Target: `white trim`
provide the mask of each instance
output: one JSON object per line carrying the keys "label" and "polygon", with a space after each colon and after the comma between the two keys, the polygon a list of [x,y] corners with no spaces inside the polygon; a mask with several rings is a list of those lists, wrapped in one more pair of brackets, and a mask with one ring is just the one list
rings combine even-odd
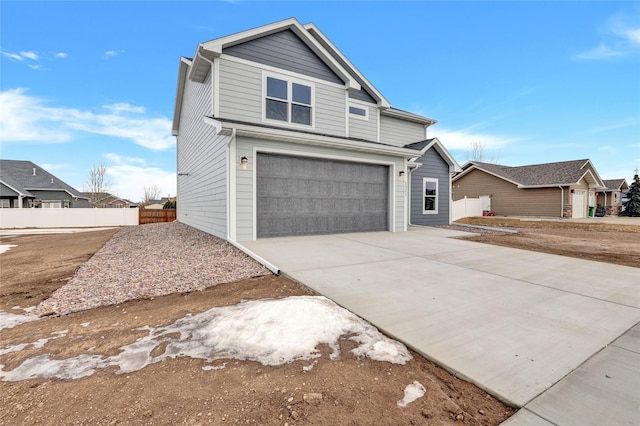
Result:
{"label": "white trim", "polygon": [[214,117],[219,117],[220,113],[220,82],[221,78],[220,71],[220,58],[214,58],[213,63],[214,66],[213,71],[211,78],[212,82],[211,93],[213,97],[213,109],[212,113]]}
{"label": "white trim", "polygon": [[[422,215],[428,214],[432,214],[437,215],[438,213],[438,199],[440,195],[439,190],[439,179],[435,178],[423,177],[422,193],[421,197],[422,203]],[[425,210],[425,204],[424,202],[426,197],[425,190],[425,184],[428,182],[436,182],[436,193],[434,198],[435,204],[435,210]]]}
{"label": "white trim", "polygon": [[346,105],[345,112],[345,137],[350,137],[350,131],[349,120],[350,116],[348,107],[349,103],[349,95],[347,91],[344,92],[345,100],[345,107]]}
{"label": "white trim", "polygon": [[[263,123],[294,128],[304,130],[315,130],[315,115],[316,111],[315,92],[315,83],[298,77],[290,77],[283,74],[269,72],[262,69],[262,77],[261,120]],[[267,81],[267,77],[287,82],[287,121],[274,120],[266,117],[267,82]],[[297,104],[292,101],[292,86],[294,83],[300,85],[305,86],[310,88],[311,102],[310,106],[311,110],[311,125],[292,123],[292,105]]]}
{"label": "white trim", "polygon": [[227,200],[228,224],[227,234],[230,240],[235,241],[237,237],[237,194],[236,149],[236,131],[234,129],[228,143],[228,148],[227,153],[228,157],[227,162],[227,171],[228,187]]}
{"label": "white trim", "polygon": [[[356,119],[365,121],[369,121],[369,113],[370,115],[369,103],[368,105],[362,102],[358,102],[353,100],[350,100],[347,105],[348,117]],[[363,115],[356,114],[351,112],[350,110],[352,107],[364,111],[365,114]]]}

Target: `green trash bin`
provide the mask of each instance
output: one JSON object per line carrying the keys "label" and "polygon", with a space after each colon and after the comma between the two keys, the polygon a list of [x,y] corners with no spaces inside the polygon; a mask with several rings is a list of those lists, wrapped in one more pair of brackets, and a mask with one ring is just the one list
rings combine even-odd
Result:
{"label": "green trash bin", "polygon": [[594,216],[594,212],[595,208],[593,207],[589,207],[589,217],[593,217]]}

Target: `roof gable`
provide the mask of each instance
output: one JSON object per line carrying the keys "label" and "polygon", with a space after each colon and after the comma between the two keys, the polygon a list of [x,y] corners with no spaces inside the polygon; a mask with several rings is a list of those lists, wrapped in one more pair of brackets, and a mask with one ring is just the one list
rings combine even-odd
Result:
{"label": "roof gable", "polygon": [[74,188],[30,161],[10,160],[0,160],[0,180],[12,189],[24,196],[34,196],[29,190],[39,190],[64,191],[77,198],[87,198]]}
{"label": "roof gable", "polygon": [[598,188],[604,188],[604,184],[595,170],[590,160],[586,159],[513,167],[495,164],[473,161],[469,162],[463,166],[464,172],[453,178],[456,180],[470,172],[476,169],[500,178],[523,188],[547,187],[556,186],[566,186],[578,184],[581,180],[585,180],[592,186]]}
{"label": "roof gable", "polygon": [[611,191],[616,191],[625,190],[629,189],[629,185],[624,178],[623,179],[619,179],[603,180],[604,185],[606,186],[606,190]]}
{"label": "roof gable", "polygon": [[[418,150],[420,151],[420,157],[425,156],[425,153],[431,149],[435,150],[440,156],[449,166],[451,172],[458,172],[462,171],[459,165],[456,161],[450,154],[439,140],[438,138],[425,139],[426,140],[405,145],[404,147],[406,148]],[[419,157],[415,157],[417,158],[412,159],[412,162],[418,159]]]}

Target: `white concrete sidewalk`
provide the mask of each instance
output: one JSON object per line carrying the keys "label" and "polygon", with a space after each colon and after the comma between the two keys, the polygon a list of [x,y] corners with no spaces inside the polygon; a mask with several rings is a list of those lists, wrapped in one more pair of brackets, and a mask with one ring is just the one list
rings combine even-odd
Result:
{"label": "white concrete sidewalk", "polygon": [[[249,249],[277,266],[287,275],[335,301],[436,362],[514,406],[526,408],[516,415],[533,424],[608,424],[592,414],[581,416],[581,407],[601,406],[605,415],[640,419],[640,367],[640,352],[616,346],[602,350],[640,321],[640,269],[493,246],[447,238],[462,233],[432,228],[412,228],[406,233],[369,233],[266,239],[243,243]],[[592,366],[616,366],[617,387],[629,395],[626,399],[599,386],[583,385],[571,377]],[[576,408],[570,423],[552,408],[555,401],[569,401]],[[632,333],[622,341],[635,341]]]}

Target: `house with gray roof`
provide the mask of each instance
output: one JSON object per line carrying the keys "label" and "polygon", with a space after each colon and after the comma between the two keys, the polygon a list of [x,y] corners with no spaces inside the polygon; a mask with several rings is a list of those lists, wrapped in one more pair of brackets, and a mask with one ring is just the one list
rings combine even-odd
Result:
{"label": "house with gray roof", "polygon": [[172,130],[177,139],[177,219],[182,222],[230,241],[244,241],[267,237],[371,231],[403,232],[411,224],[450,223],[450,177],[459,167],[439,141],[427,138],[427,130],[436,120],[395,108],[314,24],[303,24],[293,18],[200,43],[192,58],[181,57]]}
{"label": "house with gray roof", "polygon": [[596,208],[596,193],[607,188],[589,159],[512,167],[496,164],[472,161],[462,166],[463,171],[452,178],[453,199],[457,200],[465,198],[482,198],[483,202],[494,215],[509,216],[536,216],[582,218],[587,217],[591,207]]}
{"label": "house with gray roof", "polygon": [[8,160],[2,159],[0,163],[0,207],[5,208],[85,208],[89,206],[89,198],[57,177],[30,161]]}
{"label": "house with gray roof", "polygon": [[623,200],[623,193],[629,190],[629,186],[625,178],[620,179],[604,180],[603,181],[605,188],[598,191],[596,195],[597,199],[597,204],[605,207],[605,215],[613,215],[617,216],[622,210]]}

